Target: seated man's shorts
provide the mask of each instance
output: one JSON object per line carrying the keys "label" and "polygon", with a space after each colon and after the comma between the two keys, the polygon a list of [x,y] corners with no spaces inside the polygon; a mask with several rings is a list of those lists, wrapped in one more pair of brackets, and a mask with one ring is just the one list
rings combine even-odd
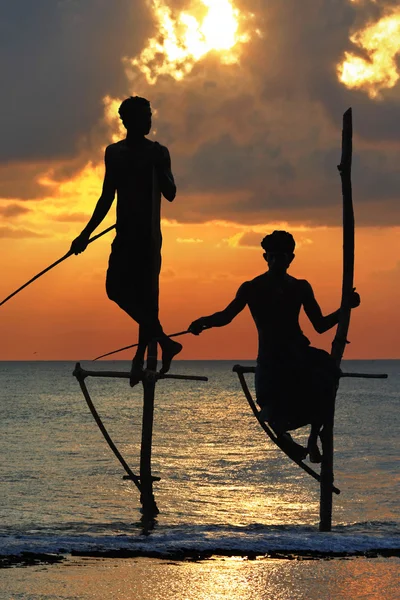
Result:
{"label": "seated man's shorts", "polygon": [[265,408],[268,416],[267,421],[278,429],[288,431],[315,422],[323,422],[325,416],[334,399],[339,379],[340,372],[330,355],[323,350],[308,346],[295,354],[291,353],[283,354],[273,359],[257,364],[255,378],[255,385],[257,402],[261,408]]}

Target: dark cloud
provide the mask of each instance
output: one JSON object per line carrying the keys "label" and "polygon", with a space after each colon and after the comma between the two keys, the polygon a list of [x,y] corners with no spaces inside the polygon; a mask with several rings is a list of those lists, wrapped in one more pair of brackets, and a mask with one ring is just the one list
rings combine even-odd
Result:
{"label": "dark cloud", "polygon": [[227,132],[219,140],[203,144],[192,157],[185,173],[187,179],[182,187],[183,191],[191,188],[191,182],[196,181],[198,190],[228,191],[238,189],[247,189],[251,186],[262,185],[266,178],[275,180],[280,184],[295,179],[295,168],[282,154],[282,149],[272,143],[271,147],[264,139],[254,139],[246,144],[236,144]]}
{"label": "dark cloud", "polygon": [[109,93],[126,94],[127,84],[121,60],[124,55],[138,53],[150,29],[150,13],[145,3],[134,0],[119,0],[115,2],[104,0],[17,0],[10,2],[2,0],[0,7],[0,69],[3,89],[0,102],[0,129],[2,133],[0,148],[0,162],[70,157],[77,151],[80,140],[99,121],[103,113],[102,98]]}
{"label": "dark cloud", "polygon": [[[314,224],[339,224],[341,217],[341,195],[340,180],[336,167],[340,159],[342,113],[349,107],[353,107],[355,137],[353,179],[358,223],[371,225],[398,222],[399,163],[400,155],[400,89],[383,93],[383,100],[372,100],[365,92],[349,90],[338,81],[336,69],[346,50],[355,50],[349,38],[356,28],[382,16],[384,3],[356,5],[346,1],[289,0],[283,3],[276,0],[250,10],[263,10],[264,37],[253,41],[245,47],[240,69],[217,65],[210,59],[206,75],[194,71],[192,81],[180,85],[175,101],[181,109],[179,115],[172,115],[165,95],[161,96],[160,111],[175,125],[158,129],[172,145],[173,159],[182,196],[168,214],[182,221],[206,220],[212,217],[250,223],[284,220]],[[219,196],[230,192],[232,196],[229,203]],[[215,202],[209,200],[212,192],[216,194]]]}
{"label": "dark cloud", "polygon": [[40,199],[48,195],[52,192],[38,181],[45,174],[50,165],[41,163],[19,162],[11,164],[0,164],[0,198],[12,199],[29,200]]}
{"label": "dark cloud", "polygon": [[[38,0],[34,3],[18,0],[0,3],[0,37],[4,95],[1,101],[0,198],[36,199],[52,193],[40,183],[40,175],[50,169],[57,182],[74,176],[89,160],[100,161],[101,147],[108,141],[103,121],[102,97],[136,93],[149,97],[158,112],[155,122],[158,139],[169,146],[178,186],[178,200],[164,211],[165,217],[185,222],[203,222],[215,218],[251,224],[275,220],[314,224],[339,224],[341,195],[340,180],[336,167],[339,161],[342,113],[352,105],[355,129],[353,182],[358,224],[400,224],[398,205],[400,144],[400,84],[393,90],[382,92],[382,100],[372,100],[365,92],[348,89],[339,82],[336,70],[346,51],[362,52],[349,41],[352,32],[382,15],[385,7],[398,7],[394,1],[353,3],[348,0],[269,0],[241,0],[235,5],[256,15],[254,25],[264,32],[243,46],[240,64],[222,65],[215,53],[198,62],[191,73],[179,83],[169,76],[160,77],[155,86],[149,85],[134,67],[128,82],[121,57],[136,57],[145,46],[147,38],[154,35],[149,7],[138,0],[62,0]],[[67,213],[58,217],[63,220],[86,220],[86,216]],[[169,5],[184,8],[184,0]]]}

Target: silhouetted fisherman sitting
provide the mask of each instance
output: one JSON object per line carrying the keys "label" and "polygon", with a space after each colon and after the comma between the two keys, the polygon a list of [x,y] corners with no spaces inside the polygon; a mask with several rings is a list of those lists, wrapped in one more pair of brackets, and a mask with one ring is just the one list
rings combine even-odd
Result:
{"label": "silhouetted fisherman sitting", "polygon": [[139,342],[137,352],[132,362],[130,384],[135,385],[141,380],[146,348],[151,340],[157,339],[162,349],[162,372],[167,372],[174,356],[181,351],[182,345],[172,340],[164,333],[158,317],[158,281],[161,264],[161,248],[162,242],[160,218],[161,193],[170,203],[174,200],[176,193],[169,152],[167,148],[144,137],[150,132],[152,115],[149,101],[138,96],[125,99],[119,109],[120,117],[127,131],[126,138],[107,147],[105,153],[105,174],[102,192],[90,221],[79,236],[72,242],[71,249],[76,255],[85,250],[90,236],[108,213],[117,191],[117,207],[116,236],[112,244],[106,283],[107,296],[115,302],[133,319],[139,324]]}
{"label": "silhouetted fisherman sitting", "polygon": [[[312,347],[299,326],[299,314],[302,306],[317,333],[323,333],[338,323],[339,310],[323,317],[310,284],[305,280],[294,278],[286,273],[294,257],[295,241],[290,233],[283,231],[275,231],[262,240],[261,245],[265,252],[263,256],[268,264],[267,272],[241,285],[234,299],[223,311],[195,320],[188,329],[197,335],[206,328],[226,326],[248,305],[258,331],[259,344],[255,379],[256,397],[261,410],[260,417],[271,425],[279,439],[292,456],[303,460],[309,453],[311,462],[321,462],[321,455],[316,442],[326,415],[334,400],[340,373],[329,353]],[[307,449],[295,443],[287,432],[311,423],[311,431],[308,441]],[[360,304],[359,295],[353,290],[352,309]]]}

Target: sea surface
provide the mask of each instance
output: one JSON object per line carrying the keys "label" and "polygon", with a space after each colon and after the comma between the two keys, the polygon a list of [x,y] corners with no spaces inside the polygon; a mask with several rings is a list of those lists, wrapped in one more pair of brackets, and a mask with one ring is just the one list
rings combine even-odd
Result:
{"label": "sea surface", "polygon": [[[0,556],[59,552],[67,557],[75,553],[130,551],[143,556],[211,555],[292,556],[341,553],[394,556],[400,552],[399,398],[400,382],[400,361],[344,361],[342,370],[389,374],[389,379],[342,379],[337,399],[335,434],[335,482],[342,494],[334,497],[333,532],[319,534],[319,484],[292,462],[268,440],[250,410],[232,367],[238,361],[175,361],[171,373],[208,376],[209,382],[166,380],[157,382],[153,448],[153,474],[162,478],[154,486],[156,500],[160,510],[154,530],[149,533],[142,529],[138,491],[132,482],[122,479],[125,473],[106,444],[87,407],[73,372],[73,362],[0,362],[0,469],[1,497]],[[135,473],[139,470],[142,393],[141,385],[131,390],[126,379],[86,379],[92,399],[115,443]],[[105,361],[96,363],[82,362],[84,369],[128,371],[128,361]],[[3,598],[63,598],[68,596],[50,595],[29,596],[25,594]],[[397,558],[374,558],[388,568]],[[306,427],[297,433],[297,441],[306,441]],[[141,567],[149,560],[158,565],[156,559],[142,558]]]}

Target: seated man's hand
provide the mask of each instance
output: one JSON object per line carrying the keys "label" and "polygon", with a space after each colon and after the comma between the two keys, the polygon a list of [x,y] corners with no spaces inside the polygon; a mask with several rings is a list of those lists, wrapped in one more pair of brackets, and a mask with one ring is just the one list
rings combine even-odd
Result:
{"label": "seated man's hand", "polygon": [[86,248],[88,244],[89,240],[89,235],[83,232],[78,236],[78,237],[74,239],[71,245],[70,252],[74,253],[76,255],[82,253]]}
{"label": "seated man's hand", "polygon": [[207,320],[203,317],[200,318],[192,322],[188,329],[191,333],[195,335],[199,335],[203,330],[207,328],[206,321]]}
{"label": "seated man's hand", "polygon": [[360,304],[360,295],[354,290],[357,288],[353,288],[353,290],[350,302],[351,304],[351,308],[355,308],[359,306]]}

